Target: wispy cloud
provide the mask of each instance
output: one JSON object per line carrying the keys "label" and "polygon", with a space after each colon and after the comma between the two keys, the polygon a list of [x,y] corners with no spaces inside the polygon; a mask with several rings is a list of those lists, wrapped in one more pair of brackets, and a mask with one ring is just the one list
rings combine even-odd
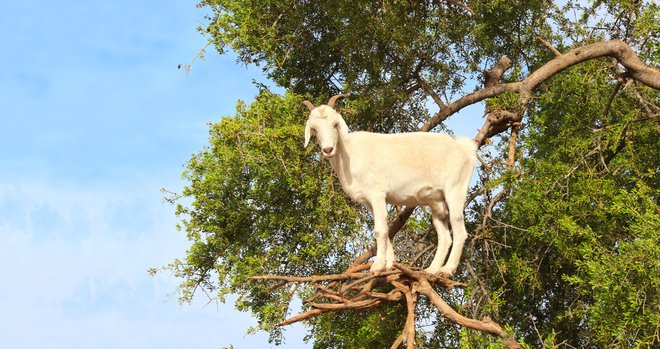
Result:
{"label": "wispy cloud", "polygon": [[[0,308],[4,309],[0,321],[0,339],[16,348],[46,347],[51,348],[167,348],[184,347],[207,348],[235,344],[262,348],[267,345],[265,334],[244,338],[243,334],[254,321],[246,314],[236,312],[230,304],[204,307],[201,301],[191,305],[179,305],[174,294],[177,282],[166,275],[151,278],[146,272],[147,267],[163,265],[183,253],[184,237],[173,228],[175,221],[170,207],[162,203],[157,189],[146,186],[124,188],[54,187],[46,183],[16,183],[9,185],[5,183],[0,188],[0,257],[0,274],[3,278],[3,286],[0,290]],[[292,342],[301,342],[302,333],[298,330],[293,332]]]}
{"label": "wispy cloud", "polygon": [[[0,63],[8,73],[0,75],[0,261],[0,347],[17,348],[216,348],[234,343],[237,348],[264,348],[266,340],[264,335],[243,339],[243,333],[254,322],[248,314],[235,312],[231,304],[203,307],[204,302],[181,307],[173,294],[178,282],[167,275],[150,278],[146,268],[161,266],[186,253],[185,234],[176,231],[173,208],[161,202],[160,187],[178,191],[181,168],[191,154],[201,149],[207,140],[206,122],[232,114],[237,99],[251,100],[256,92],[252,79],[263,80],[256,69],[247,69],[234,63],[234,58],[208,54],[208,60],[197,62],[191,75],[176,69],[178,63],[187,63],[206,42],[195,30],[203,14],[187,1],[138,2],[122,0],[110,2],[45,2],[21,1],[8,3],[0,13],[0,30],[6,33]],[[302,333],[293,331],[289,343],[301,343]]]}

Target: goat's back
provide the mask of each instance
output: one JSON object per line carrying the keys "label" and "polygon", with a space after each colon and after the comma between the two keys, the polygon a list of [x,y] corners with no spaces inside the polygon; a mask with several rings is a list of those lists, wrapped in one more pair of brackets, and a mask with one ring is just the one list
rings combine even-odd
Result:
{"label": "goat's back", "polygon": [[360,187],[388,192],[388,202],[396,204],[424,204],[428,201],[437,200],[438,196],[444,195],[445,190],[455,187],[467,188],[476,160],[476,144],[467,138],[455,139],[449,135],[423,132],[392,134],[380,134],[365,132],[353,132],[343,141],[350,156],[350,171]]}
{"label": "goat's back", "polygon": [[345,143],[350,144],[350,151],[355,156],[362,156],[373,159],[373,162],[387,163],[395,166],[396,162],[402,167],[417,167],[422,163],[431,163],[437,166],[445,167],[449,166],[458,167],[465,165],[473,167],[476,162],[476,143],[468,138],[460,138],[456,139],[446,134],[419,132],[392,134],[382,134],[366,132],[352,132]]}

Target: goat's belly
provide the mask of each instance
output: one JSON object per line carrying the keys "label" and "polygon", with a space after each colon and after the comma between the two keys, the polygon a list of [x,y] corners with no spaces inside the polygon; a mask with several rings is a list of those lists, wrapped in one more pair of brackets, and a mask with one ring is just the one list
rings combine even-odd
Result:
{"label": "goat's belly", "polygon": [[361,204],[365,205],[369,205],[369,199],[370,199],[366,192],[359,190],[354,186],[342,185],[343,190],[346,195],[352,200]]}
{"label": "goat's belly", "polygon": [[423,186],[419,188],[408,188],[413,190],[405,191],[393,191],[387,194],[386,201],[391,204],[395,205],[416,206],[427,206],[435,202],[444,201],[444,194],[442,190],[428,186]]}

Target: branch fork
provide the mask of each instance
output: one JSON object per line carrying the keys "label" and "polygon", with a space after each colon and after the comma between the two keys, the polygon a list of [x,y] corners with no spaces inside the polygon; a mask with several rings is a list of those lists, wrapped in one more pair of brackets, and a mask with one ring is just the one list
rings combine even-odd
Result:
{"label": "branch fork", "polygon": [[376,307],[384,303],[405,301],[407,313],[404,329],[392,345],[390,349],[399,348],[405,343],[407,349],[415,348],[415,307],[420,296],[426,296],[438,310],[439,314],[455,324],[500,337],[508,348],[520,348],[513,338],[503,331],[501,326],[488,318],[480,320],[464,317],[448,305],[435,288],[450,290],[456,287],[466,287],[463,283],[452,280],[445,275],[432,275],[420,269],[398,263],[394,264],[395,269],[378,273],[369,273],[370,263],[351,265],[345,272],[338,274],[305,277],[270,275],[265,275],[250,277],[256,281],[277,281],[276,287],[289,283],[312,283],[316,289],[315,294],[303,301],[311,309],[282,321],[278,326],[285,326],[326,313],[349,310],[363,310]]}

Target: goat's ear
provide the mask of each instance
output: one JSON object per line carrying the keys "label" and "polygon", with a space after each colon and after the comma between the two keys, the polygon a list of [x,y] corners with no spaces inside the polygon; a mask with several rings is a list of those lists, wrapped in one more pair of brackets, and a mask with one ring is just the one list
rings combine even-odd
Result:
{"label": "goat's ear", "polygon": [[338,122],[338,126],[340,135],[342,136],[346,136],[349,132],[348,126],[347,125],[343,119],[344,118],[340,118]]}
{"label": "goat's ear", "polygon": [[308,121],[306,124],[305,130],[305,134],[304,147],[308,147],[307,146],[311,137],[311,128]]}

